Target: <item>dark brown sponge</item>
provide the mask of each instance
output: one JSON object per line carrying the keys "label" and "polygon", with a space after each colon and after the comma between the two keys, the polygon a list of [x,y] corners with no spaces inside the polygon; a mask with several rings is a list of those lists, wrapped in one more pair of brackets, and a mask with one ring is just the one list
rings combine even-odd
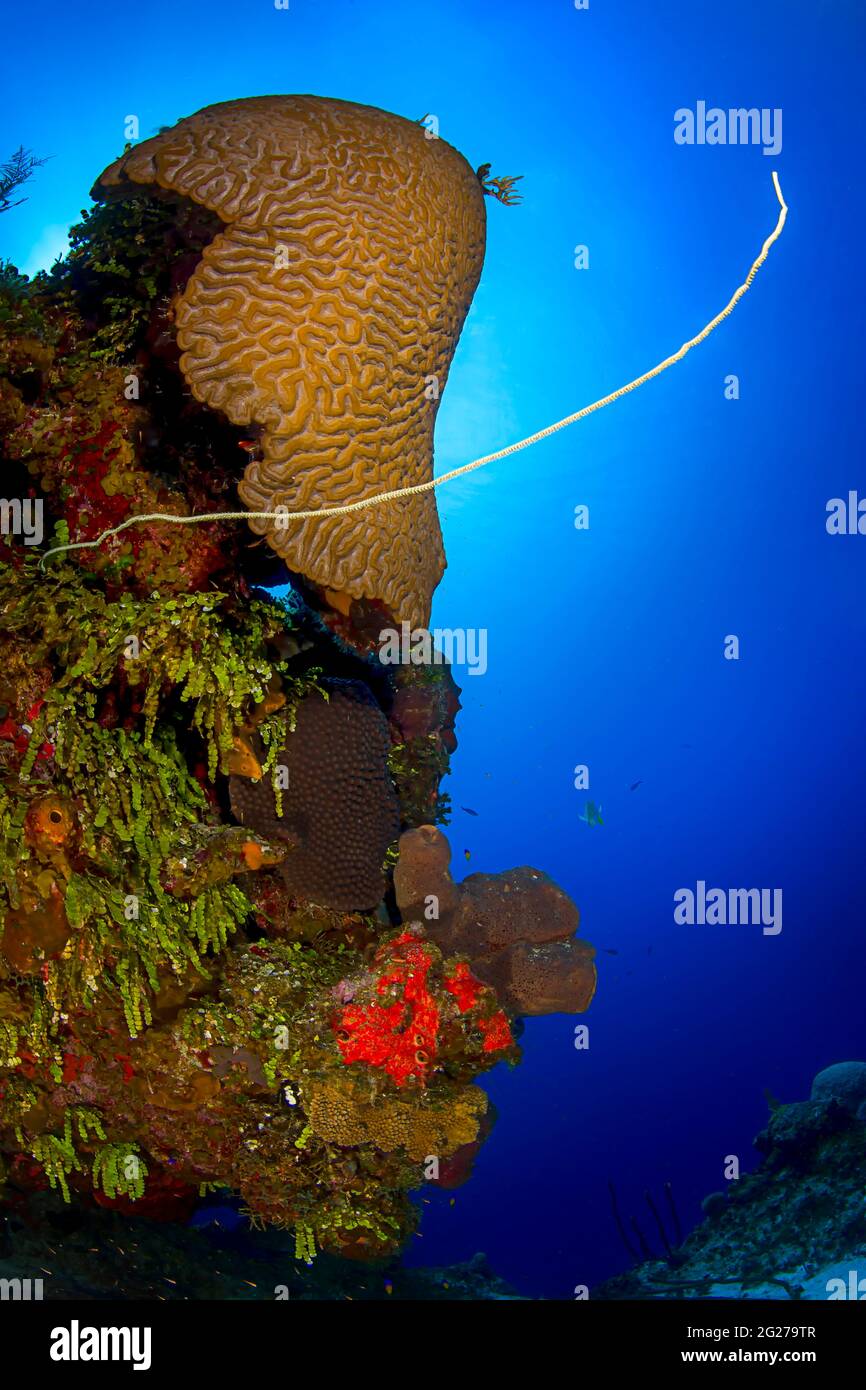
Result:
{"label": "dark brown sponge", "polygon": [[585,1012],[594,996],[597,981],[593,947],[575,938],[563,941],[551,941],[534,944],[528,941],[518,942],[473,963],[473,972],[485,983],[490,985],[505,1008],[520,1016]]}
{"label": "dark brown sponge", "polygon": [[[517,1015],[582,1012],[588,1007],[597,986],[593,947],[573,937],[579,926],[579,911],[571,899],[547,874],[526,865],[496,874],[476,873],[455,885],[449,869],[451,850],[446,836],[437,827],[428,825],[404,832],[399,841],[399,856],[394,875],[395,897],[403,921],[422,920],[425,932],[446,955],[454,953],[468,957],[474,975],[492,986],[504,1007]],[[437,914],[431,918],[427,908],[433,900]]]}

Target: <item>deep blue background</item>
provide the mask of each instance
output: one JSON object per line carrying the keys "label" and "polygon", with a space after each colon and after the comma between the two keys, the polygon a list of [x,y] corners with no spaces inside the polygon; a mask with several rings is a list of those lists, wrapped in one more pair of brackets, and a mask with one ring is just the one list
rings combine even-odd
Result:
{"label": "deep blue background", "polygon": [[[212,101],[271,92],[311,92],[376,104],[414,119],[435,112],[443,137],[496,174],[524,174],[522,207],[489,206],[488,259],[436,426],[440,471],[526,435],[630,380],[690,338],[730,297],[777,219],[770,169],[777,168],[791,212],[783,237],[733,318],[671,373],[581,424],[438,495],[450,567],[435,599],[435,624],[489,629],[490,671],[466,680],[450,791],[457,809],[451,834],[457,873],[529,863],[548,870],[580,903],[585,936],[604,949],[587,1053],[573,1049],[573,1018],[529,1021],[522,1067],[489,1078],[500,1118],[468,1187],[431,1198],[412,1262],[453,1261],[480,1250],[523,1291],[561,1297],[626,1265],[606,1200],[610,1176],[628,1212],[670,1178],[686,1225],[698,1219],[700,1198],[721,1186],[724,1155],[754,1164],[751,1140],[766,1118],[765,1087],[784,1100],[804,1098],[816,1069],[866,1052],[863,1003],[866,537],[828,537],[824,524],[827,499],[866,485],[860,445],[863,368],[862,6],[858,0],[594,1],[581,13],[567,0],[437,0],[437,4],[293,0],[287,13],[268,5],[158,0],[143,7],[45,5],[4,20],[9,50],[30,56],[5,66],[0,106],[4,154],[19,143],[54,157],[32,184],[29,202],[0,221],[0,253],[32,269],[51,260],[97,173],[122,149],[124,116],[138,113],[143,136]],[[710,105],[783,108],[783,151],[773,160],[754,147],[684,148],[673,143],[673,111],[703,99]],[[726,887],[782,887],[785,929],[772,939],[755,927],[675,927],[672,893],[701,879]],[[587,795],[603,805],[603,828],[578,821]],[[590,764],[590,793],[573,790],[574,764]],[[740,662],[722,659],[725,634],[740,636]],[[575,504],[591,506],[589,532],[573,530]],[[573,269],[575,244],[590,246],[590,270]],[[740,376],[740,400],[724,400],[726,374]]]}

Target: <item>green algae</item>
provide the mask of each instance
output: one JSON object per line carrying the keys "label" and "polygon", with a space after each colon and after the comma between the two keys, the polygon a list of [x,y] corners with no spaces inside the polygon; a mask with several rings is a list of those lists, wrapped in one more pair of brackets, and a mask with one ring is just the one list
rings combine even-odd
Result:
{"label": "green algae", "polygon": [[[101,988],[119,992],[132,1036],[151,1020],[150,995],[157,990],[160,970],[204,969],[204,957],[220,951],[253,908],[244,893],[232,882],[217,884],[185,902],[165,891],[161,875],[166,858],[194,848],[196,826],[219,822],[181,744],[197,736],[210,781],[225,764],[234,738],[273,678],[281,677],[289,705],[314,685],[314,680],[291,677],[266,656],[266,641],[281,630],[286,617],[264,601],[251,600],[242,625],[232,619],[228,596],[217,592],[164,599],[155,593],[143,601],[125,593],[110,602],[101,587],[70,566],[57,564],[41,582],[32,566],[1,568],[8,595],[3,628],[13,639],[26,640],[32,664],[49,663],[57,675],[44,692],[17,778],[7,776],[0,794],[0,867],[8,909],[20,904],[19,878],[38,852],[22,833],[30,802],[43,789],[38,766],[39,751],[49,742],[54,770],[51,788],[73,806],[77,845],[54,865],[64,883],[64,906],[74,945],[34,988],[34,1003],[47,1002],[57,1015],[82,1006]],[[107,728],[102,697],[121,680],[133,702],[133,715]],[[7,1019],[0,1034],[7,1056],[15,1049]]]}

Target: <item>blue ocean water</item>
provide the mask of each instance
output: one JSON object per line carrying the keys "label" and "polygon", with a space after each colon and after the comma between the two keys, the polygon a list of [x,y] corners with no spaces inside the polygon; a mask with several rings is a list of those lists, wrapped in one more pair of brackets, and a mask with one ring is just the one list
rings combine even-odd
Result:
{"label": "blue ocean water", "polygon": [[[452,840],[478,870],[526,861],[551,871],[581,906],[584,933],[600,947],[598,994],[588,1014],[590,1050],[575,1051],[570,1018],[529,1020],[522,1067],[491,1079],[500,1120],[455,1208],[424,1229],[424,1260],[486,1249],[495,1267],[522,1288],[557,1298],[628,1265],[609,1210],[607,1180],[614,1180],[623,1209],[648,1219],[642,1195],[670,1180],[686,1227],[700,1218],[699,1199],[722,1186],[725,1155],[755,1166],[751,1140],[767,1119],[766,1088],[783,1100],[807,1098],[812,1074],[833,1061],[866,1055],[863,1000],[863,833],[866,537],[826,534],[826,500],[866,486],[858,441],[863,369],[856,308],[864,291],[858,227],[864,210],[852,104],[864,13],[858,5],[660,5],[551,16],[542,92],[512,110],[503,158],[525,173],[526,204],[517,212],[492,210],[489,261],[475,307],[500,356],[508,421],[487,431],[491,449],[608,392],[677,347],[723,306],[777,217],[769,170],[776,167],[791,211],[783,236],[744,302],[709,341],[662,379],[529,452],[499,464],[464,504],[440,494],[450,567],[436,599],[435,621],[489,626],[489,674],[466,678],[451,794],[480,815],[457,815]],[[702,98],[718,106],[782,107],[785,144],[775,159],[754,148],[680,147],[672,141],[672,111]],[[709,885],[782,888],[783,930],[773,937],[752,926],[676,926],[673,893],[702,879]],[[588,796],[603,804],[604,827],[591,828],[577,819]],[[571,81],[568,118],[550,120],[551,94]],[[590,246],[590,270],[571,269],[570,244]],[[541,25],[520,66],[525,75],[540,59]],[[573,789],[575,765],[590,765],[590,791]],[[574,505],[590,506],[589,530],[574,530]],[[740,636],[740,660],[723,659],[726,635]],[[739,376],[739,400],[725,399],[724,379]]]}
{"label": "blue ocean water", "polygon": [[[639,375],[702,328],[738,286],[778,216],[770,170],[777,170],[790,210],[787,228],[745,300],[708,341],[663,377],[567,431],[439,493],[449,568],[435,600],[433,625],[487,630],[486,674],[455,673],[464,690],[450,790],[456,874],[528,863],[548,871],[580,904],[583,934],[600,948],[598,993],[587,1016],[590,1048],[576,1050],[572,1017],[528,1021],[521,1067],[492,1073],[487,1084],[500,1116],[467,1187],[430,1197],[412,1263],[445,1263],[485,1250],[495,1269],[524,1292],[562,1298],[627,1266],[607,1201],[611,1179],[629,1211],[670,1180],[687,1229],[733,1153],[752,1166],[751,1140],[766,1118],[765,1088],[784,1101],[806,1097],[813,1073],[836,1060],[866,1056],[863,1001],[866,537],[827,535],[826,502],[866,486],[861,450],[863,288],[860,81],[866,15],[857,0],[731,0],[722,7],[682,0],[473,4],[452,0],[409,11],[399,3],[292,0],[290,9],[156,2],[129,16],[123,45],[101,5],[54,8],[37,103],[25,63],[7,71],[0,109],[7,140],[54,156],[3,227],[2,254],[31,269],[52,259],[95,176],[122,148],[124,117],[137,113],[143,136],[212,101],[271,92],[311,92],[367,102],[416,118],[435,113],[442,136],[495,174],[522,174],[521,207],[489,206],[487,263],[440,408],[436,463],[440,472],[529,434]],[[783,890],[783,931],[770,937],[757,926],[678,926],[673,894],[697,884]],[[697,105],[782,109],[782,147],[677,145],[673,113]],[[12,53],[33,40],[32,17],[18,10],[5,21]],[[578,819],[589,797],[604,808],[601,827]],[[589,766],[590,790],[574,789],[574,768]],[[740,638],[739,661],[724,659],[727,636]],[[575,247],[588,247],[589,269],[575,269]],[[589,529],[573,525],[579,504],[589,507]],[[739,399],[725,397],[728,376],[739,377]]]}

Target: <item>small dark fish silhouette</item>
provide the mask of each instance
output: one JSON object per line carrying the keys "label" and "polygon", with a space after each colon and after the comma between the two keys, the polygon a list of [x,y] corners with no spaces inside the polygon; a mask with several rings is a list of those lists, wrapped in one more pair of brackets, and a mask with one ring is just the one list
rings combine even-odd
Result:
{"label": "small dark fish silhouette", "polygon": [[632,791],[636,790],[642,783],[642,778],[634,783],[630,786],[629,790]]}
{"label": "small dark fish silhouette", "polygon": [[603,952],[607,954],[614,955],[618,955],[619,953],[617,949],[611,948],[602,948]]}
{"label": "small dark fish silhouette", "polygon": [[464,849],[464,856],[467,861],[471,860],[471,855],[469,849]]}
{"label": "small dark fish silhouette", "polygon": [[478,812],[473,809],[466,806],[461,806],[461,810],[462,810],[466,813],[476,817],[478,816]]}

